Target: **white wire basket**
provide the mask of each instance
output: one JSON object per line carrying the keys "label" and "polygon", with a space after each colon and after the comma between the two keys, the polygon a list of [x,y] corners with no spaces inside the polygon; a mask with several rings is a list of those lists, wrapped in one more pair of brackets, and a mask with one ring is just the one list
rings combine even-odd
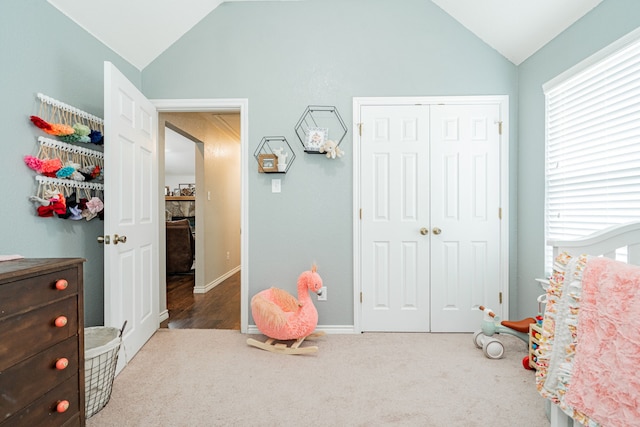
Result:
{"label": "white wire basket", "polygon": [[104,408],[110,399],[111,395],[119,351],[122,340],[122,333],[126,324],[121,329],[101,326],[84,328],[85,352],[85,414],[87,419]]}

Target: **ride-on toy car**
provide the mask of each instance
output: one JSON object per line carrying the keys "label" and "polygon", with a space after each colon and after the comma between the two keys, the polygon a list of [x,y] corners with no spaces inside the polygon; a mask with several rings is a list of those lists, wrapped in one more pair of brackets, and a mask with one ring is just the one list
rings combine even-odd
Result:
{"label": "ride-on toy car", "polygon": [[504,354],[504,344],[499,340],[493,336],[500,333],[512,335],[519,338],[528,346],[529,340],[529,325],[537,320],[531,317],[516,321],[500,320],[498,316],[490,309],[480,305],[479,308],[484,313],[480,331],[474,332],[473,341],[477,348],[482,348],[484,355],[490,359],[500,359]]}

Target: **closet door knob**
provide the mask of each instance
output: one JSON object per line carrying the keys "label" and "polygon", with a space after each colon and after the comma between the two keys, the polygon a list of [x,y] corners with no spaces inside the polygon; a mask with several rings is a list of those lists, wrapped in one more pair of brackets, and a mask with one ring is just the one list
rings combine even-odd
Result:
{"label": "closet door knob", "polygon": [[64,279],[58,279],[55,284],[55,288],[58,290],[65,290],[68,286],[68,281]]}
{"label": "closet door knob", "polygon": [[420,234],[423,235],[427,235],[428,233],[428,229],[424,227],[423,226],[420,230]]}
{"label": "closet door knob", "polygon": [[99,236],[98,235],[97,240],[99,243],[110,244],[110,236],[108,235],[106,236]]}
{"label": "closet door knob", "polygon": [[437,235],[441,234],[442,230],[440,228],[436,227],[434,228],[433,229],[433,234]]}

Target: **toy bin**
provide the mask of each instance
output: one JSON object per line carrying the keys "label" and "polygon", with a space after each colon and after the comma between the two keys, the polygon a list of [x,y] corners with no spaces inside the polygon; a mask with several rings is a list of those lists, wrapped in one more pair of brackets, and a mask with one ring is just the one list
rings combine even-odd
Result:
{"label": "toy bin", "polygon": [[119,351],[122,340],[122,330],[112,327],[97,326],[84,329],[85,352],[85,413],[87,419],[102,409],[108,402],[111,395]]}

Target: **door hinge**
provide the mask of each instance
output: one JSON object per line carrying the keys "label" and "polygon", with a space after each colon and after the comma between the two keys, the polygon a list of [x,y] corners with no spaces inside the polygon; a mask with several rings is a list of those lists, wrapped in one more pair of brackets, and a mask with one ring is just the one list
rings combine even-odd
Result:
{"label": "door hinge", "polygon": [[361,221],[362,218],[362,208],[360,208],[359,215]]}
{"label": "door hinge", "polygon": [[503,122],[501,121],[498,122],[498,127],[499,135],[502,135],[503,129]]}
{"label": "door hinge", "polygon": [[501,206],[498,210],[498,216],[501,221],[502,218],[502,210]]}
{"label": "door hinge", "polygon": [[363,299],[363,294],[364,293],[360,292],[360,303],[362,303]]}
{"label": "door hinge", "polygon": [[358,123],[359,132],[359,136],[362,136],[362,123]]}
{"label": "door hinge", "polygon": [[499,292],[499,304],[502,304],[503,302],[503,296],[502,292]]}

